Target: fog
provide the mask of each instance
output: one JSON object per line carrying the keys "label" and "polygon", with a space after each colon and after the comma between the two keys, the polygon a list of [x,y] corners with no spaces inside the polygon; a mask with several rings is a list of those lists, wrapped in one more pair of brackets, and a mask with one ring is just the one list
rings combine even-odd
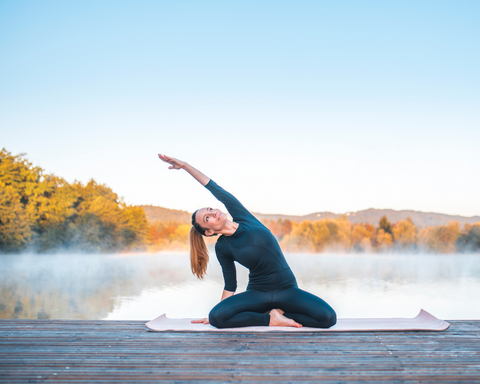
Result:
{"label": "fog", "polygon": [[[35,319],[128,319],[148,320],[165,313],[171,317],[204,317],[220,298],[223,288],[223,279],[217,259],[212,255],[207,277],[201,282],[190,273],[188,253],[131,254],[93,255],[69,254],[41,255],[4,255],[0,257],[0,318]],[[480,307],[477,296],[480,291],[480,255],[380,254],[287,254],[285,254],[301,288],[322,297],[336,310],[339,317],[412,317],[422,308],[443,319],[480,319]],[[249,271],[237,265],[238,283],[237,293],[246,289]]]}

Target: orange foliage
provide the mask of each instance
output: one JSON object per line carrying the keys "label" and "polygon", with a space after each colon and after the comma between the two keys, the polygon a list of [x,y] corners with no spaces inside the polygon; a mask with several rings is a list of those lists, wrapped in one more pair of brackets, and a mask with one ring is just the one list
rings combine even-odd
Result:
{"label": "orange foliage", "polygon": [[150,251],[171,250],[184,250],[188,249],[188,233],[191,226],[183,223],[171,221],[167,222],[160,222],[158,221],[150,226],[150,244],[149,249]]}
{"label": "orange foliage", "polygon": [[290,234],[285,236],[280,243],[285,250],[291,251],[310,252],[308,251],[319,252],[327,249],[349,249],[351,242],[351,224],[345,217],[335,219],[322,219],[314,222],[307,220],[298,223],[296,222],[292,223],[292,230]]}
{"label": "orange foliage", "polygon": [[372,249],[372,242],[375,233],[375,229],[373,225],[367,223],[367,224],[360,223],[353,225],[352,232],[352,245],[353,249],[358,250],[362,250],[364,251]]}
{"label": "orange foliage", "polygon": [[418,235],[418,245],[426,250],[439,253],[451,253],[455,252],[457,240],[460,235],[460,227],[458,222],[451,221],[448,225],[442,226],[426,227],[421,230]]}
{"label": "orange foliage", "polygon": [[416,242],[416,226],[410,218],[403,221],[399,221],[393,228],[393,236],[397,245],[401,248],[410,248],[415,246]]}
{"label": "orange foliage", "polygon": [[291,233],[293,226],[292,227],[292,222],[288,219],[283,220],[281,219],[276,220],[278,221],[265,219],[266,220],[262,220],[262,222],[272,233],[276,238],[280,240],[285,236]]}
{"label": "orange foliage", "polygon": [[374,243],[376,249],[379,250],[383,251],[387,249],[392,247],[393,243],[393,238],[391,234],[387,232],[386,233],[384,229],[379,229],[378,228],[376,237]]}

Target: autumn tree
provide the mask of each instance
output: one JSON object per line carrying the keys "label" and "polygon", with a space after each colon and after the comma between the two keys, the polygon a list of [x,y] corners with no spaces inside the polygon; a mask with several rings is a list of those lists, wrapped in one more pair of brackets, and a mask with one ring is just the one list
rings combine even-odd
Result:
{"label": "autumn tree", "polygon": [[345,217],[335,219],[325,219],[314,221],[305,220],[299,223],[292,223],[292,231],[282,239],[280,244],[284,249],[292,251],[305,251],[322,252],[325,248],[336,249],[349,249],[351,242],[351,227],[350,223]]}
{"label": "autumn tree", "polygon": [[41,193],[42,185],[42,170],[38,167],[34,167],[22,155],[14,156],[4,148],[0,153],[0,249],[6,252],[21,250],[26,248],[33,236],[32,225],[35,215],[35,204],[31,201]]}
{"label": "autumn tree", "polygon": [[416,243],[416,226],[410,218],[405,219],[407,220],[397,222],[393,229],[393,237],[395,241],[396,246],[403,249],[413,248]]}
{"label": "autumn tree", "polygon": [[123,214],[126,219],[126,227],[123,235],[129,247],[135,249],[142,249],[146,244],[150,243],[150,234],[148,222],[144,211],[141,207],[135,206],[129,206],[122,203],[121,207],[123,208]]}
{"label": "autumn tree", "polygon": [[460,234],[459,227],[459,223],[453,221],[446,225],[442,226],[426,227],[421,230],[418,234],[418,245],[428,251],[440,253],[451,253],[455,251],[455,247]]}
{"label": "autumn tree", "polygon": [[171,242],[172,237],[176,230],[182,223],[174,221],[170,221],[166,222],[156,221],[150,227],[150,244],[149,251],[156,251],[169,249]]}
{"label": "autumn tree", "polygon": [[148,241],[148,225],[142,208],[125,205],[111,189],[92,180],[86,186],[78,182],[71,184],[56,176],[45,174],[41,168],[32,166],[22,155],[13,156],[4,149],[0,153],[0,252],[17,252],[28,248],[41,252],[58,249],[72,248],[92,252],[106,252],[127,249],[136,249],[144,247]]}
{"label": "autumn tree", "polygon": [[383,230],[385,232],[383,233],[388,233],[393,236],[393,230],[392,225],[388,220],[386,216],[384,216],[380,219],[379,223],[379,227],[378,228]]}
{"label": "autumn tree", "polygon": [[188,238],[191,226],[192,225],[190,225],[184,224],[180,225],[175,229],[174,233],[170,235],[170,240],[171,242],[170,247],[174,249],[183,250],[188,249]]}
{"label": "autumn tree", "polygon": [[292,222],[288,219],[282,220],[280,217],[277,221],[273,220],[264,219],[262,222],[272,233],[278,240],[280,240],[286,235],[290,234],[292,230]]}
{"label": "autumn tree", "polygon": [[374,240],[374,245],[378,251],[383,251],[387,250],[393,246],[393,238],[391,234],[386,232],[382,229],[378,228],[377,231],[376,236]]}
{"label": "autumn tree", "polygon": [[306,251],[312,251],[313,247],[311,239],[313,237],[313,233],[312,222],[308,220],[305,220],[299,223],[297,222],[292,222],[292,230],[290,234],[285,236],[280,243],[283,248],[289,251],[299,252]]}
{"label": "autumn tree", "polygon": [[375,233],[375,229],[373,225],[369,224],[358,223],[353,225],[351,237],[351,242],[353,250],[367,251],[372,248],[372,239]]}
{"label": "autumn tree", "polygon": [[460,251],[467,252],[480,252],[480,222],[475,223],[474,225],[470,224],[466,224],[461,232],[457,241],[457,245]]}

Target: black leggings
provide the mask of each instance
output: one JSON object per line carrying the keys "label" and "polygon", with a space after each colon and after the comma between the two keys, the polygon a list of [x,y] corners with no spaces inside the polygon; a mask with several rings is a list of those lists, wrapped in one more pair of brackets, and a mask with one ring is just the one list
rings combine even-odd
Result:
{"label": "black leggings", "polygon": [[218,328],[227,328],[253,326],[268,326],[270,321],[270,316],[267,312],[273,309],[280,309],[284,311],[284,316],[294,320],[304,326],[319,328],[328,328],[332,326],[336,323],[336,313],[327,303],[318,297],[295,287],[283,290],[267,291],[248,290],[242,293],[235,295],[223,300],[212,309],[209,315],[209,320],[212,325]]}

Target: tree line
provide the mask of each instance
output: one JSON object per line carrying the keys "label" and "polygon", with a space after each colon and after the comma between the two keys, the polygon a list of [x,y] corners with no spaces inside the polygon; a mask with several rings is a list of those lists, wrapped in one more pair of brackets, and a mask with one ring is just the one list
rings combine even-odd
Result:
{"label": "tree line", "polygon": [[[306,220],[299,222],[279,219],[275,220],[262,220],[263,224],[267,227],[278,240],[282,249],[289,252],[322,252],[327,251],[352,252],[392,252],[396,251],[405,252],[452,253],[465,252],[480,252],[480,223],[473,224],[467,224],[461,229],[458,222],[452,221],[448,225],[432,226],[418,228],[410,218],[392,224],[384,215],[376,226],[368,223],[362,223],[352,224],[345,216],[334,219],[328,218],[315,221]],[[184,223],[171,221],[169,222],[156,222],[150,226],[150,250],[155,251],[164,249],[187,250],[190,225]],[[212,244],[216,241],[216,237],[207,239],[207,243]]]}
{"label": "tree line", "polygon": [[410,218],[391,224],[386,216],[382,217],[377,226],[367,223],[352,224],[345,216],[334,219],[327,218],[314,221],[291,222],[287,220],[265,220],[264,223],[277,238],[285,251],[298,252],[347,251],[372,252],[405,251],[421,251],[437,253],[480,252],[480,222],[475,224],[466,224],[461,229],[458,222],[452,221],[448,225],[428,226],[419,229]]}
{"label": "tree line", "polygon": [[[140,207],[127,205],[109,188],[92,180],[85,185],[79,182],[69,183],[59,177],[45,173],[43,169],[34,166],[22,155],[14,156],[4,149],[0,153],[0,253],[29,251],[40,252],[72,250],[90,252],[109,252],[139,250],[159,251],[164,250],[187,250],[190,225],[183,222],[173,221],[148,223],[144,210]],[[361,252],[422,251],[437,253],[480,252],[480,223],[466,224],[461,229],[458,222],[451,222],[447,225],[418,228],[410,218],[391,224],[385,215],[376,226],[369,223],[352,224],[345,216],[335,219],[327,218],[314,221],[266,220],[262,221],[276,237],[284,251],[295,252],[348,251]],[[206,240],[207,244],[212,244],[217,240],[213,237]]]}
{"label": "tree line", "polygon": [[69,183],[60,177],[46,173],[39,167],[34,166],[22,155],[15,156],[3,148],[0,154],[0,253],[29,251],[38,252],[47,252],[59,250],[76,250],[90,252],[108,252],[141,249],[148,243],[149,226],[142,208],[127,205],[109,188],[92,180],[85,185],[79,182]]}

